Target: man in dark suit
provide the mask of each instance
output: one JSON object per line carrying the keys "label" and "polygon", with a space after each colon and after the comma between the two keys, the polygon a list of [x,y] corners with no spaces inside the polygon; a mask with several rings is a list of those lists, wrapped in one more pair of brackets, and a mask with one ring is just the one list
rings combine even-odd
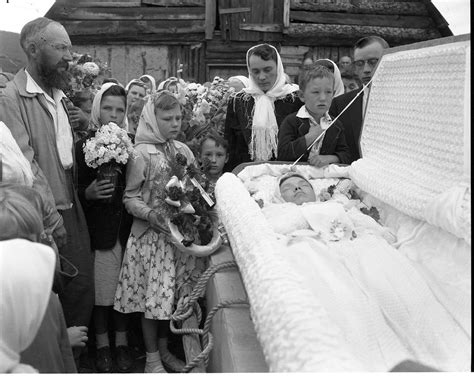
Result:
{"label": "man in dark suit", "polygon": [[[370,81],[375,71],[377,64],[383,53],[384,49],[389,47],[388,43],[382,38],[377,36],[370,36],[359,39],[355,44],[353,50],[354,59],[353,64],[355,73],[365,86]],[[338,119],[342,122],[346,138],[352,156],[353,162],[361,157],[359,144],[363,120],[369,91],[369,86],[364,91]],[[334,98],[328,113],[334,118],[338,116],[347,105],[352,101],[360,90],[355,90]]]}

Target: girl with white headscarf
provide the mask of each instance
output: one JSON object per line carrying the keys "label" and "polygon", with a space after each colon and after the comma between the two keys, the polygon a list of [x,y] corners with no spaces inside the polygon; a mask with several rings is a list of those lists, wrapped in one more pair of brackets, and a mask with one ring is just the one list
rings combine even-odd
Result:
{"label": "girl with white headscarf", "polygon": [[0,297],[0,373],[37,373],[36,369],[26,364],[20,363],[20,352],[24,350],[32,343],[41,324],[47,308],[50,297],[56,260],[55,252],[49,247],[22,239],[15,239],[0,242],[0,283],[2,290]]}
{"label": "girl with white headscarf", "polygon": [[[91,247],[94,251],[94,271],[95,299],[93,313],[95,327],[97,354],[96,367],[99,372],[112,372],[112,362],[111,347],[109,343],[108,323],[110,319],[114,322],[115,338],[115,349],[119,371],[124,372],[130,368],[133,363],[128,346],[126,331],[126,316],[112,309],[123,256],[123,252],[130,229],[131,220],[122,203],[122,199],[125,183],[126,165],[120,164],[115,186],[109,179],[99,179],[97,169],[86,166],[83,147],[87,140],[80,140],[76,149],[76,156],[78,175],[78,192],[85,215],[91,242]],[[114,122],[121,128],[125,128],[127,100],[125,89],[119,85],[112,83],[106,83],[96,95],[92,105],[90,128],[90,137],[94,136],[96,131],[110,122]]]}
{"label": "girl with white headscarf", "polygon": [[[121,85],[113,83],[106,83],[101,86],[101,88],[94,97],[93,104],[92,102],[91,116],[89,126],[89,130],[94,131],[98,130],[104,123],[100,118],[101,106],[102,101],[104,97],[111,96],[123,96],[125,104],[126,106],[126,100],[125,89],[122,88]],[[117,125],[124,129],[126,116],[118,118],[121,120],[117,122]],[[113,91],[109,90],[113,87],[118,87],[113,89]]]}
{"label": "girl with white headscarf", "polygon": [[229,143],[229,161],[226,169],[231,170],[240,163],[254,161],[267,161],[276,157],[277,147],[277,136],[279,127],[284,118],[291,113],[296,112],[303,104],[297,96],[298,86],[286,83],[282,61],[275,47],[267,44],[261,44],[250,48],[247,52],[247,65],[250,79],[249,86],[238,93],[229,101],[227,112],[225,128],[225,137]]}
{"label": "girl with white headscarf", "polygon": [[145,373],[154,372],[164,372],[163,364],[179,373],[185,364],[169,352],[167,344],[167,330],[175,305],[180,289],[185,286],[192,286],[204,268],[204,260],[179,251],[174,243],[167,236],[167,228],[162,216],[167,210],[168,205],[163,198],[165,186],[172,176],[171,168],[172,158],[178,153],[185,155],[188,165],[194,163],[194,156],[188,146],[176,140],[181,127],[181,106],[175,95],[169,91],[163,89],[148,97],[140,117],[135,139],[135,148],[138,154],[137,158],[130,160],[127,172],[127,183],[123,201],[128,212],[133,215],[133,224],[127,244],[115,297],[114,309],[122,313],[140,312],[146,353]]}
{"label": "girl with white headscarf", "polygon": [[154,78],[150,75],[143,75],[139,77],[140,82],[141,81],[144,82],[147,87],[147,93],[148,95],[154,93],[156,90],[156,82]]}
{"label": "girl with white headscarf", "polygon": [[250,83],[250,79],[246,76],[240,75],[235,75],[237,76],[232,76],[228,78],[228,80],[229,86],[234,87],[235,91],[238,92],[244,88],[249,87]]}

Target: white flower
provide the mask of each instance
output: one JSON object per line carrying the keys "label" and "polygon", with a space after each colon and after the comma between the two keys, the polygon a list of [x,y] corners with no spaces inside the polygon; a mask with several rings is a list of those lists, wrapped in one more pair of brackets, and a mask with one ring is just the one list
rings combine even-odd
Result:
{"label": "white flower", "polygon": [[85,73],[90,75],[93,76],[98,76],[100,69],[98,65],[96,63],[92,62],[85,62],[82,67]]}

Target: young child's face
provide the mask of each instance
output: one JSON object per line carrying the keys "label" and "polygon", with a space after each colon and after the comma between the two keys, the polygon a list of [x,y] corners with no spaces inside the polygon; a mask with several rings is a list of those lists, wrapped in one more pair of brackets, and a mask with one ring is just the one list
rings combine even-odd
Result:
{"label": "young child's face", "polygon": [[221,145],[217,146],[213,139],[208,139],[202,144],[200,157],[203,162],[207,159],[210,163],[209,175],[217,177],[221,175],[223,171],[225,163],[228,161],[228,154],[225,148]]}
{"label": "young child's face", "polygon": [[344,84],[345,93],[358,89],[359,87],[355,79],[352,79],[342,78],[342,80]]}
{"label": "young child's face", "polygon": [[173,108],[168,110],[164,110],[156,109],[155,113],[158,126],[160,132],[165,139],[176,139],[181,129],[181,123],[182,115],[180,106],[177,105]]}
{"label": "young child's face", "polygon": [[305,104],[307,109],[318,121],[329,109],[334,93],[334,81],[327,77],[318,77],[309,81],[304,90],[302,94],[302,100]]}
{"label": "young child's face", "polygon": [[146,90],[145,87],[140,86],[131,84],[133,85],[129,88],[129,90],[127,96],[127,101],[130,105],[139,99],[144,98],[146,94]]}
{"label": "young child's face", "polygon": [[100,106],[100,120],[102,124],[107,124],[112,121],[118,125],[124,126],[123,121],[125,114],[125,102],[124,97],[120,96],[107,96],[102,98]]}
{"label": "young child's face", "polygon": [[300,205],[306,202],[312,202],[316,201],[316,197],[313,188],[310,183],[301,177],[295,176],[296,177],[291,177],[283,181],[283,182],[280,186],[280,192],[283,199],[287,202],[291,202]]}

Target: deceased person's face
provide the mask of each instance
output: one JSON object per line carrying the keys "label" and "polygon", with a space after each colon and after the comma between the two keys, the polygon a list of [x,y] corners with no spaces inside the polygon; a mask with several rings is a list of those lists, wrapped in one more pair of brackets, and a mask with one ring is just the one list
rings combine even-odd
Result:
{"label": "deceased person's face", "polygon": [[283,199],[288,202],[292,202],[298,205],[307,202],[312,202],[316,201],[316,197],[313,188],[309,182],[303,178],[298,176],[286,178],[280,185],[280,192]]}

